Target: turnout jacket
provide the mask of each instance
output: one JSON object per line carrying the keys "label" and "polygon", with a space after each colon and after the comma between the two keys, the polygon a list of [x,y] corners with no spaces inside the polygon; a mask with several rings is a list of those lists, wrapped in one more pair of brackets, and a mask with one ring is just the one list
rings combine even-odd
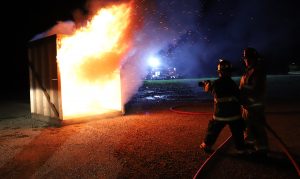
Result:
{"label": "turnout jacket", "polygon": [[214,81],[209,83],[205,83],[204,87],[204,91],[209,92],[214,96],[214,110],[213,119],[221,121],[230,121],[234,120],[241,119],[241,109],[239,97],[240,94],[238,86],[230,77],[220,77],[220,78]]}
{"label": "turnout jacket", "polygon": [[251,108],[264,107],[264,103],[266,86],[266,74],[262,67],[258,65],[254,66],[249,66],[244,74],[241,78],[240,83],[240,87],[242,103],[243,107],[247,108]]}

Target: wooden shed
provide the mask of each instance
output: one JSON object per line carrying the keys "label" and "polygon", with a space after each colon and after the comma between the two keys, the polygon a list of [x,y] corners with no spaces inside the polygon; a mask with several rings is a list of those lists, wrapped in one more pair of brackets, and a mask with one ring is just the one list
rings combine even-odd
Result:
{"label": "wooden shed", "polygon": [[[47,122],[54,123],[59,123],[78,122],[105,117],[109,117],[124,114],[124,106],[117,110],[116,109],[106,110],[106,112],[99,112],[99,114],[87,115],[83,114],[79,115],[73,115],[72,117],[64,115],[64,111],[62,103],[63,98],[61,90],[61,78],[60,73],[59,66],[57,62],[57,50],[60,44],[61,39],[64,35],[56,35],[58,34],[50,36],[30,42],[28,46],[29,67],[30,83],[30,105],[32,118],[37,119],[43,120]],[[78,95],[83,95],[78,90]],[[122,106],[122,101],[120,101],[120,102]]]}

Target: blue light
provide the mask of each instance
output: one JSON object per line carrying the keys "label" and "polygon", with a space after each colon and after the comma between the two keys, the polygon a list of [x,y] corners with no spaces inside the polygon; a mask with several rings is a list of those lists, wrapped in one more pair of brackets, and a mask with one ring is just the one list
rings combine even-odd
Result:
{"label": "blue light", "polygon": [[149,67],[150,65],[152,68],[156,68],[160,66],[161,64],[160,59],[156,57],[150,57],[148,60]]}

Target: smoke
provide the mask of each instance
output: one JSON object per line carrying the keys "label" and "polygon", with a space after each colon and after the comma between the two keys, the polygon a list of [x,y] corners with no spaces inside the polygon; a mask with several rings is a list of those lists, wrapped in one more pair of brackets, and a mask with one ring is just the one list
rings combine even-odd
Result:
{"label": "smoke", "polygon": [[32,41],[44,38],[48,36],[50,36],[56,34],[62,34],[69,35],[73,34],[76,28],[75,23],[72,21],[58,21],[56,25],[53,26],[53,27],[46,31],[41,33],[34,36],[30,41]]}
{"label": "smoke", "polygon": [[[141,4],[137,5],[142,9],[141,17],[143,24],[139,31],[135,33],[135,41],[132,50],[135,54],[137,52],[141,55],[141,51],[144,54],[139,56],[137,64],[141,67],[136,69],[146,72],[147,57],[154,55],[160,55],[162,60],[171,67],[176,67],[180,73],[189,75],[197,73],[204,73],[207,71],[201,70],[201,65],[203,65],[203,69],[209,69],[205,66],[209,60],[209,54],[206,49],[207,37],[201,33],[201,28],[199,25],[199,19],[202,12],[201,7],[203,2],[194,0],[184,1],[165,0],[163,1],[155,1],[149,4]],[[143,75],[138,78],[143,78],[145,74],[139,71],[138,73]]]}
{"label": "smoke", "polygon": [[[184,42],[183,36],[190,33],[196,29],[197,29],[197,22],[200,4],[199,1],[188,1],[190,2],[183,1],[165,0],[163,1],[156,1],[139,3],[135,7],[137,8],[136,21],[142,22],[134,34],[134,38],[130,53],[128,55],[124,60],[122,66],[122,72],[123,90],[128,98],[127,97],[126,103],[132,95],[134,95],[143,82],[144,77],[147,75],[147,59],[152,56],[156,56],[160,55],[165,64],[171,64],[171,66],[180,67],[181,72],[190,72],[192,68],[197,68],[198,64],[198,58],[200,55],[199,46],[191,43],[193,41]],[[170,46],[175,48],[170,50]]]}
{"label": "smoke", "polygon": [[269,0],[264,1],[256,0],[251,1],[241,0],[229,0],[223,1],[215,0],[211,1],[201,0],[165,0],[163,1],[157,1],[145,12],[143,17],[144,25],[141,31],[138,35],[145,44],[149,44],[156,47],[157,53],[161,54],[165,61],[177,67],[178,71],[186,76],[197,77],[202,77],[216,75],[216,67],[219,58],[224,58],[232,62],[236,68],[238,73],[243,72],[244,65],[241,60],[242,49],[249,46],[256,48],[259,52],[265,56],[267,61],[272,61],[272,65],[270,69],[276,70],[276,63],[278,68],[282,68],[282,64],[287,63],[288,58],[295,59],[300,59],[295,47],[299,39],[296,31],[299,25],[299,16],[298,12],[291,2],[276,2]]}
{"label": "smoke", "polygon": [[133,16],[134,24],[132,43],[130,52],[127,55],[123,60],[121,69],[122,73],[122,86],[123,96],[125,96],[125,103],[129,101],[132,96],[136,93],[138,89],[143,83],[144,78],[147,74],[147,67],[148,69],[147,59],[152,56],[157,56],[164,47],[168,45],[177,35],[176,34],[177,32],[172,29],[168,28],[168,23],[160,13],[157,4],[153,0],[152,2],[136,1],[134,7],[136,8]]}
{"label": "smoke", "polygon": [[[270,0],[263,1],[257,0],[250,1],[242,0],[214,0],[210,1],[204,0],[189,0],[139,1],[130,1],[134,4],[133,8],[135,12],[133,16],[134,22],[132,29],[132,38],[131,49],[122,61],[121,65],[123,90],[126,95],[126,103],[141,85],[147,72],[147,67],[146,60],[149,56],[156,55],[160,55],[165,62],[177,68],[179,73],[183,74],[187,77],[204,77],[216,75],[216,67],[219,58],[224,58],[232,62],[234,66],[242,71],[243,65],[241,59],[242,49],[248,46],[254,47],[267,57],[273,58],[274,64],[286,57],[295,59],[300,59],[295,46],[298,40],[297,32],[299,15],[296,14],[296,8],[293,3],[272,1]],[[32,39],[37,39],[55,33],[71,34],[78,25],[93,15],[99,8],[104,7],[117,2],[125,2],[120,0],[109,1],[91,0],[86,3],[87,15],[79,13],[74,13],[75,22],[71,21],[60,22],[55,26],[46,32],[37,35]]]}
{"label": "smoke", "polygon": [[[228,52],[233,52],[237,46],[233,39],[234,33],[232,35],[228,28],[233,18],[232,13],[236,10],[238,5],[233,1],[229,4],[222,1],[201,1],[197,0],[179,1],[166,0],[158,3],[158,14],[164,17],[163,22],[168,30],[168,33],[172,35],[171,38],[164,38],[167,45],[162,48],[161,52],[165,57],[166,61],[176,67],[180,73],[187,77],[211,76],[216,75],[216,67],[219,58],[229,58],[229,60],[233,58],[232,54]],[[231,6],[232,10],[228,10],[228,6]],[[235,39],[239,42],[238,38]]]}

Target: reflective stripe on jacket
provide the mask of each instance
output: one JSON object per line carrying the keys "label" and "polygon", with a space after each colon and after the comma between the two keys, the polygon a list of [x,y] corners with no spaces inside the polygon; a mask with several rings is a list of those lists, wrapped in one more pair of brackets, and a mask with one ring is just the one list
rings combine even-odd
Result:
{"label": "reflective stripe on jacket", "polygon": [[248,67],[245,73],[242,77],[240,83],[241,96],[243,100],[243,106],[250,107],[250,108],[257,107],[263,107],[264,105],[265,94],[266,82],[266,75],[262,68],[259,66],[252,66]]}
{"label": "reflective stripe on jacket", "polygon": [[231,121],[240,119],[243,117],[240,115],[226,117],[221,117],[213,115],[213,119],[220,121]]}
{"label": "reflective stripe on jacket", "polygon": [[263,107],[264,105],[264,103],[260,101],[253,98],[248,98],[248,102],[249,100],[250,102],[248,105],[248,107]]}
{"label": "reflective stripe on jacket", "polygon": [[214,102],[218,103],[227,102],[234,102],[232,101],[238,102],[238,98],[233,96],[231,97],[226,97],[218,98],[214,98]]}
{"label": "reflective stripe on jacket", "polygon": [[241,108],[239,100],[239,90],[237,84],[229,77],[220,77],[220,78],[216,80],[212,83],[207,84],[204,89],[208,92],[212,93],[214,97],[214,112],[213,119],[223,121],[229,121],[236,120],[241,118]]}

